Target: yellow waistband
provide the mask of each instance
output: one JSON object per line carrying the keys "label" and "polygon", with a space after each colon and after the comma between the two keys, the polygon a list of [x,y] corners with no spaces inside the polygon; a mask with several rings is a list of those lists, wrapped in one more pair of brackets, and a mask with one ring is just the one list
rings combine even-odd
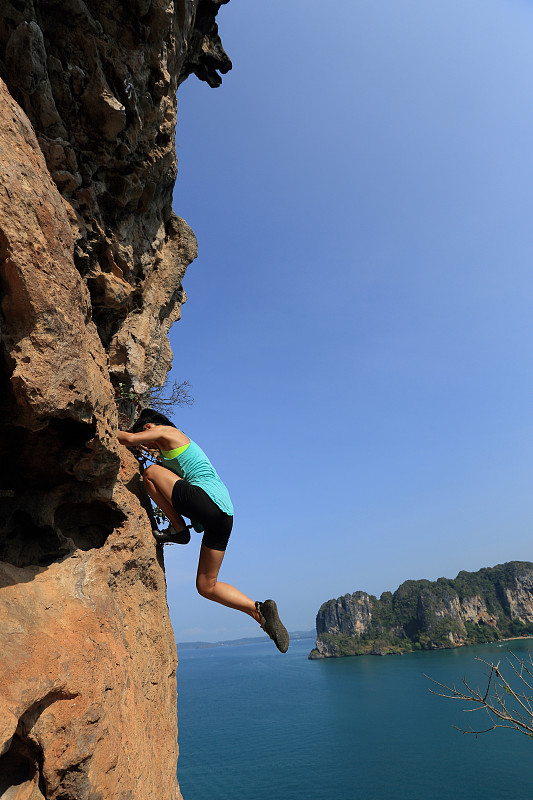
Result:
{"label": "yellow waistband", "polygon": [[182,453],[190,446],[190,442],[180,447],[169,451],[160,451],[163,458],[168,459],[173,459],[177,457]]}

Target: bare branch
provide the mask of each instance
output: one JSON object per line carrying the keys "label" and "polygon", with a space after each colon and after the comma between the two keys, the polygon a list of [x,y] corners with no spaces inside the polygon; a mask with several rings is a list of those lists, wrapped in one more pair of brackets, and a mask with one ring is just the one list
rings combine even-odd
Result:
{"label": "bare branch", "polygon": [[147,404],[155,410],[164,413],[177,406],[192,405],[195,399],[190,395],[190,383],[186,381],[181,382],[175,381],[170,388],[168,376],[162,387],[151,387],[150,394]]}
{"label": "bare branch", "polygon": [[[459,700],[477,706],[463,709],[465,713],[483,710],[487,713],[492,724],[489,728],[476,730],[472,729],[467,730],[453,726],[461,732],[477,735],[499,728],[512,729],[533,738],[533,697],[527,695],[521,690],[522,684],[529,689],[532,689],[525,676],[533,677],[533,673],[524,662],[511,652],[511,658],[506,659],[514,679],[519,682],[518,688],[510,683],[502,673],[500,667],[501,662],[491,663],[479,658],[475,659],[488,667],[490,671],[487,677],[487,683],[484,692],[470,686],[464,677],[462,683],[464,688],[457,688],[455,684],[449,686],[428,677],[440,690],[429,689],[430,692],[448,699]],[[529,663],[533,667],[532,657],[529,652]]]}

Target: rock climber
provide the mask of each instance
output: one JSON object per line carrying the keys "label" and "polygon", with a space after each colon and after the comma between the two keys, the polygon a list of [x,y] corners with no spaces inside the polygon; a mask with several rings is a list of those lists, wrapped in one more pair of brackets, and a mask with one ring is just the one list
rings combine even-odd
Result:
{"label": "rock climber", "polygon": [[[256,620],[281,652],[286,652],[289,645],[289,636],[281,621],[274,601],[255,602],[231,585],[218,581],[218,576],[233,524],[233,506],[227,489],[202,449],[175,426],[165,415],[149,408],[142,410],[131,430],[118,432],[118,442],[129,447],[139,447],[159,451],[159,463],[152,464],[143,471],[143,483],[149,496],[168,518],[171,524],[163,531],[153,530],[154,537],[160,542],[186,544],[190,541],[190,527],[203,533],[196,582],[199,595],[228,607],[242,611]],[[191,520],[191,525],[186,525],[182,515]]]}

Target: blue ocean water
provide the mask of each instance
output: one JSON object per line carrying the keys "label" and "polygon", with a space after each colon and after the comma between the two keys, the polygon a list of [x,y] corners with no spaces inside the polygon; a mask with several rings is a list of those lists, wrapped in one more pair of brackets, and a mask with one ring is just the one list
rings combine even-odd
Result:
{"label": "blue ocean water", "polygon": [[178,688],[179,761],[178,777],[184,800],[325,800],[430,800],[523,800],[533,797],[533,740],[511,730],[499,730],[476,737],[460,733],[451,726],[489,727],[486,713],[464,714],[458,702],[439,698],[428,691],[431,684],[423,673],[438,681],[459,683],[465,675],[473,684],[482,686],[487,669],[474,660],[476,656],[490,661],[506,657],[510,651],[526,654],[531,643],[523,640],[508,643],[387,657],[364,657],[310,661],[306,658],[314,641],[303,640],[292,643],[287,654],[281,656],[268,639],[262,644],[179,651]]}

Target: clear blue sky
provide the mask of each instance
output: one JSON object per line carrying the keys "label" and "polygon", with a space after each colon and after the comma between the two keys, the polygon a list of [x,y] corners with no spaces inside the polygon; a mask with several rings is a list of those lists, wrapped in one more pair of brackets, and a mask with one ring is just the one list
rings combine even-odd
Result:
{"label": "clear blue sky", "polygon": [[[171,333],[175,379],[190,380],[196,403],[174,415],[176,424],[205,449],[229,488],[236,510],[234,530],[220,576],[256,599],[275,598],[289,630],[310,629],[322,601],[361,589],[378,595],[410,578],[434,579],[515,559],[533,560],[531,482],[533,472],[532,437],[533,87],[533,5],[521,0],[380,0],[341,0],[330,10],[315,0],[232,1],[218,13],[222,41],[235,66],[215,91],[191,77],[179,90],[177,144],[179,171],[173,208],[195,229],[200,253],[183,282],[189,299]],[[200,536],[189,545],[165,547],[169,604],[177,640],[234,638],[259,632],[251,619],[196,596],[194,582]]]}

